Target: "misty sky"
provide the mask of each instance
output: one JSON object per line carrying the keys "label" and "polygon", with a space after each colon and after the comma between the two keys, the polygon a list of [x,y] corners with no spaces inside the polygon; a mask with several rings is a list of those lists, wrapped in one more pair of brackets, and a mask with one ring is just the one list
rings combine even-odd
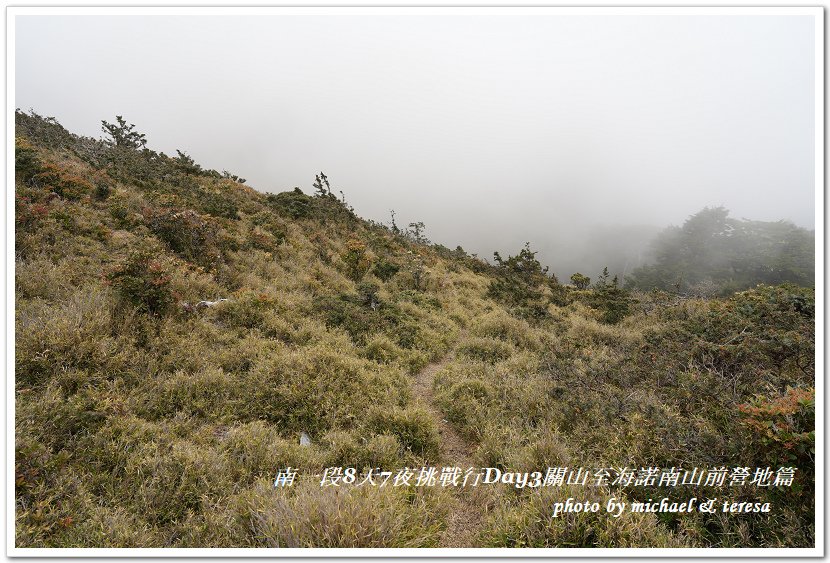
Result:
{"label": "misty sky", "polygon": [[73,132],[100,138],[100,121],[121,114],[147,136],[149,148],[171,154],[183,149],[205,167],[237,173],[261,191],[283,191],[298,186],[310,194],[315,173],[323,170],[361,216],[386,222],[395,208],[399,225],[423,220],[431,240],[491,257],[493,250],[514,254],[526,239],[542,251],[541,257],[557,271],[580,266],[577,255],[592,252],[587,243],[602,245],[604,232],[653,233],[651,228],[680,223],[703,206],[724,205],[736,216],[762,220],[787,219],[807,228],[814,228],[815,194],[814,22],[810,16],[456,16],[52,16],[20,16],[16,22],[16,106],[52,116]]}

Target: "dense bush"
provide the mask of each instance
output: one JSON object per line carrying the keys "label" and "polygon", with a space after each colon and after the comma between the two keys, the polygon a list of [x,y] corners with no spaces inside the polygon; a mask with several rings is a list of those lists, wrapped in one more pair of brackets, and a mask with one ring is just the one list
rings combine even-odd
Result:
{"label": "dense bush", "polygon": [[259,293],[249,289],[244,289],[236,292],[226,301],[220,303],[216,310],[217,319],[231,326],[251,329],[264,325],[268,311],[273,309],[276,305],[276,301],[267,294]]}
{"label": "dense bush", "polygon": [[[618,518],[613,518],[605,511],[604,506],[612,495],[594,487],[546,487],[532,494],[527,501],[506,506],[491,516],[482,534],[483,544],[489,547],[580,547],[585,548],[596,547],[611,548],[634,547],[645,545],[653,547],[686,547],[685,542],[661,526],[653,514],[624,513]],[[603,508],[598,512],[569,513],[553,517],[553,505],[557,502],[565,502],[569,497],[583,501],[596,502]]]}
{"label": "dense bush", "polygon": [[292,192],[283,192],[276,194],[268,194],[266,201],[281,213],[294,219],[298,219],[308,217],[311,212],[313,198],[304,194],[299,188],[295,188]]}
{"label": "dense bush", "polygon": [[53,192],[62,197],[72,200],[77,200],[94,192],[95,188],[91,182],[64,168],[52,163],[45,163],[31,180],[48,192]]}
{"label": "dense bush", "polygon": [[233,220],[239,219],[239,207],[232,197],[220,192],[214,192],[207,195],[201,199],[201,208],[203,212],[211,216]]}
{"label": "dense bush", "polygon": [[379,279],[385,282],[388,281],[397,274],[400,268],[397,264],[381,259],[374,264],[372,271]]}
{"label": "dense bush", "polygon": [[814,314],[815,302],[812,290],[789,285],[775,286],[761,286],[754,289],[741,292],[724,301],[715,301],[709,304],[706,314],[688,320],[683,324],[696,338],[694,351],[703,362],[708,362],[714,367],[732,373],[756,370],[773,370],[787,382],[810,382],[813,376],[814,346]]}
{"label": "dense bush", "polygon": [[25,138],[20,137],[16,137],[15,142],[15,161],[16,181],[23,183],[29,183],[38,174],[42,171],[42,164],[39,158],[35,147],[28,142]]}
{"label": "dense bush", "polygon": [[15,199],[15,222],[18,230],[31,228],[35,226],[49,214],[48,204],[36,202],[28,197],[16,194]]}
{"label": "dense bush", "polygon": [[404,448],[429,462],[437,461],[440,437],[433,418],[425,410],[416,408],[385,410],[375,409],[369,416],[368,426],[375,432],[380,434],[385,433],[395,436]]}
{"label": "dense bush", "polygon": [[216,228],[192,210],[160,209],[158,210],[147,210],[146,215],[147,224],[152,232],[160,239],[166,243],[170,249],[184,259],[209,269],[216,267],[221,257],[216,241]]}
{"label": "dense bush", "polygon": [[346,250],[341,257],[346,268],[346,273],[349,278],[356,282],[361,280],[368,271],[372,264],[372,259],[365,244],[359,240],[353,239],[349,239],[346,243]]}
{"label": "dense bush", "polygon": [[590,284],[590,277],[585,276],[579,273],[575,273],[570,278],[572,283],[577,289],[582,290],[587,289]]}
{"label": "dense bush", "polygon": [[583,295],[577,297],[590,306],[600,311],[602,322],[609,324],[617,324],[630,314],[635,301],[627,290],[614,286],[592,290]]}
{"label": "dense bush", "polygon": [[413,348],[430,347],[427,342],[423,342],[423,337],[429,333],[429,327],[419,323],[417,317],[398,304],[374,300],[364,290],[363,295],[343,294],[336,297],[324,297],[317,300],[314,308],[324,319],[327,326],[340,328],[346,331],[355,343],[364,344],[371,335],[378,333],[387,333],[398,346],[409,349]]}
{"label": "dense bush", "polygon": [[155,249],[151,246],[144,246],[131,251],[125,260],[106,273],[106,279],[117,292],[124,302],[149,315],[158,316],[165,314],[170,310],[175,301],[171,287],[172,267],[169,261]]}
{"label": "dense bush", "polygon": [[390,547],[435,547],[438,542],[446,509],[438,496],[429,491],[422,491],[412,488],[379,488],[375,487],[321,488],[318,483],[308,483],[294,495],[282,494],[274,495],[272,491],[256,489],[253,494],[244,494],[244,512],[258,547],[305,547],[348,548]]}
{"label": "dense bush", "polygon": [[31,110],[27,113],[18,109],[15,112],[15,137],[23,137],[39,146],[50,149],[71,149],[80,141],[86,140],[73,134],[67,130],[53,117],[42,116]]}
{"label": "dense bush", "polygon": [[796,466],[802,471],[809,471],[813,464],[815,452],[815,389],[798,389],[790,388],[780,397],[759,397],[748,403],[739,406],[742,417],[742,424],[746,426],[753,439],[746,449],[753,454],[759,465],[784,466]]}
{"label": "dense bush", "polygon": [[492,298],[512,307],[518,316],[530,319],[541,319],[547,316],[547,304],[549,300],[545,295],[545,289],[558,284],[555,276],[548,274],[548,268],[541,265],[539,261],[535,258],[536,252],[531,251],[529,243],[515,256],[510,256],[504,260],[497,251],[494,255],[496,263],[494,270],[495,278],[490,284],[487,295]]}
{"label": "dense bush", "polygon": [[513,352],[513,347],[509,344],[501,340],[487,337],[472,337],[466,339],[459,345],[458,350],[459,355],[474,360],[490,363],[494,363],[509,358]]}
{"label": "dense bush", "polygon": [[476,336],[496,338],[506,341],[518,347],[535,349],[542,343],[534,333],[532,327],[525,321],[506,314],[502,311],[493,311],[477,320],[471,327],[471,333]]}
{"label": "dense bush", "polygon": [[531,251],[529,243],[516,255],[503,259],[498,252],[494,253],[494,257],[496,264],[496,278],[491,284],[488,290],[488,295],[507,304],[520,306],[532,301],[538,301],[542,296],[540,287],[554,279],[548,277],[548,268],[541,265],[539,261],[535,258],[536,252]]}

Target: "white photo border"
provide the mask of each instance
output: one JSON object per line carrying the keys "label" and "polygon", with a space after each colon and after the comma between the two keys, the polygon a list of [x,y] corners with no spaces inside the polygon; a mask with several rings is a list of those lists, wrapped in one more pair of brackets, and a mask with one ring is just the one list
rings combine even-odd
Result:
{"label": "white photo border", "polygon": [[[47,7],[7,6],[6,11],[6,146],[5,282],[6,428],[6,557],[131,558],[184,557],[209,558],[273,557],[286,558],[431,558],[435,557],[494,558],[590,558],[621,557],[654,558],[701,557],[782,558],[823,557],[825,552],[824,413],[825,396],[824,269],[825,206],[824,71],[824,7],[672,7],[668,6],[638,7],[611,6],[605,7],[428,7],[416,6],[358,7],[340,6],[318,7],[299,6],[287,7],[73,7],[61,6]],[[19,548],[14,546],[15,531],[14,436],[15,409],[14,392],[15,347],[14,180],[15,52],[15,21],[18,16],[51,16],[55,15],[94,16],[201,16],[245,15],[249,16],[330,15],[374,16],[381,15],[539,15],[597,15],[640,16],[663,15],[683,16],[710,15],[813,16],[815,24],[815,169],[816,359],[816,401],[815,523],[816,545],[811,548],[429,548],[48,548]]]}

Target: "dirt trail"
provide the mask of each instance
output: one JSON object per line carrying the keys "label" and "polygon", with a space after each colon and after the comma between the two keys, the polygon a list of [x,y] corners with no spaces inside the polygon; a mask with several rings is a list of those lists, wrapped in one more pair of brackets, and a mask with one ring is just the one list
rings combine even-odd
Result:
{"label": "dirt trail", "polygon": [[[432,386],[435,375],[455,358],[453,352],[440,361],[429,364],[416,375],[412,387],[414,397],[422,402],[437,424],[440,434],[440,451],[437,463],[439,467],[456,466],[464,470],[474,466],[472,456],[473,448],[455,429],[446,419],[435,403]],[[439,547],[473,547],[474,538],[482,522],[482,507],[476,506],[471,497],[471,490],[456,486],[453,490],[455,501],[448,518],[448,525],[439,542]]]}

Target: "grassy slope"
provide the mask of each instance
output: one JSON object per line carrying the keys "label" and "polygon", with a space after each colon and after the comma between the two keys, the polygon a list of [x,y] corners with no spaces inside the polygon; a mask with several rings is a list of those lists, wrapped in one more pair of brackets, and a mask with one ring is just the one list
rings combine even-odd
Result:
{"label": "grassy slope", "polygon": [[[470,540],[481,546],[681,546],[811,545],[813,333],[812,291],[792,287],[760,288],[726,300],[677,300],[663,294],[640,295],[628,317],[609,325],[596,292],[552,286],[542,289],[544,314],[527,317],[525,309],[487,290],[504,273],[460,253],[420,243],[357,218],[341,201],[291,192],[269,197],[180,159],[78,139],[50,121],[18,113],[16,208],[16,545],[68,547],[197,546],[436,546],[458,500],[446,490],[408,487],[321,489],[312,476],[333,465],[395,469],[438,462],[443,448],[432,406],[413,394],[413,374],[455,351],[435,377],[434,402],[471,446],[476,464],[525,470],[564,465],[588,467],[799,464],[799,487],[786,490],[732,489],[729,496],[743,499],[763,495],[776,503],[772,515],[666,517],[582,515],[550,519],[552,502],[567,499],[664,496],[660,491],[602,487],[529,490],[492,486],[475,491],[475,501],[485,513]],[[287,489],[272,488],[274,471],[287,466],[300,469],[299,484]],[[209,309],[182,306],[219,298],[229,299]],[[313,445],[300,447],[299,433],[309,433]],[[686,490],[680,496],[705,496],[705,491]]]}

